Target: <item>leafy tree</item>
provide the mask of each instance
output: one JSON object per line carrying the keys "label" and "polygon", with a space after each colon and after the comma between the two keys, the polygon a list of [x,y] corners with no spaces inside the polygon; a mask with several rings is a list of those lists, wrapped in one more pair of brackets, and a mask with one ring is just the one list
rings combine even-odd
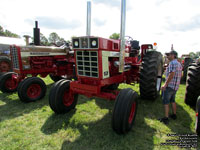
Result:
{"label": "leafy tree", "polygon": [[48,37],[50,43],[56,44],[56,43],[60,41],[60,39],[61,39],[57,33],[53,32],[49,35],[49,39]]}
{"label": "leafy tree", "polygon": [[9,31],[10,30],[5,30],[5,32],[2,26],[0,26],[0,36],[12,37],[19,38],[20,36],[16,34]]}
{"label": "leafy tree", "polygon": [[49,44],[48,40],[41,32],[40,35],[40,41],[41,45],[48,46]]}
{"label": "leafy tree", "polygon": [[119,39],[120,35],[119,33],[114,33],[108,38],[113,39]]}
{"label": "leafy tree", "polygon": [[200,54],[200,52],[195,52],[197,53],[191,52],[189,54],[192,59],[194,59],[199,58]]}

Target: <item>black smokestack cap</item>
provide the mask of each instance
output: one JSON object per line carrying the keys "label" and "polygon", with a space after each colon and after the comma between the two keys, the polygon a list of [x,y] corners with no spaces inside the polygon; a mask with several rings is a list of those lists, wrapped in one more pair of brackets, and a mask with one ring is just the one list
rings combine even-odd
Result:
{"label": "black smokestack cap", "polygon": [[34,35],[33,34],[34,40],[34,45],[40,45],[40,29],[38,27],[38,23],[39,22],[35,21],[35,28],[33,29]]}

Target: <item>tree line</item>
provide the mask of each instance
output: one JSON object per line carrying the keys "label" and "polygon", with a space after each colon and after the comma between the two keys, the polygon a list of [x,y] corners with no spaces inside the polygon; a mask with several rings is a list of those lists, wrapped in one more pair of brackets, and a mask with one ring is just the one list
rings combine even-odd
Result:
{"label": "tree line", "polygon": [[13,33],[10,31],[6,29],[4,30],[2,26],[0,26],[0,36],[10,37],[19,38],[20,38],[20,36],[14,33]]}

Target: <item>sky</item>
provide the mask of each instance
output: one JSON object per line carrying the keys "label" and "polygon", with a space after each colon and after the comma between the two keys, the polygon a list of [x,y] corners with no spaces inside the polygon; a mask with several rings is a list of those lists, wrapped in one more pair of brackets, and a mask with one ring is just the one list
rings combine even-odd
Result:
{"label": "sky", "polygon": [[[172,45],[179,55],[200,51],[200,0],[126,0],[127,7],[126,8],[126,35],[131,37],[136,40],[140,41],[140,44],[150,44],[156,42],[157,44],[157,50],[163,53],[170,50]],[[22,36],[25,35],[33,36],[33,28],[35,24],[35,20],[37,20],[40,28],[41,34],[42,32],[47,38],[51,32],[57,32],[59,36],[65,38],[66,40],[70,40],[72,36],[86,36],[86,18],[87,0],[1,0],[0,5],[0,24],[5,29],[7,29]],[[92,0],[92,16],[91,35],[107,38],[112,34],[120,32],[120,0]]]}

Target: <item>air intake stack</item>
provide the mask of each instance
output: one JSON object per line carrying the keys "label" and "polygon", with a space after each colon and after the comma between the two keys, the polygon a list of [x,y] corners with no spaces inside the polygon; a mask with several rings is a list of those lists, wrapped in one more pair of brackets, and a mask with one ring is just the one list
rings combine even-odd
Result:
{"label": "air intake stack", "polygon": [[125,30],[126,14],[126,0],[121,0],[121,21],[120,36],[120,61],[119,68],[119,72],[123,72],[124,70],[124,64],[125,48]]}
{"label": "air intake stack", "polygon": [[33,30],[34,36],[33,34],[34,40],[34,45],[40,45],[40,29],[38,27],[38,23],[39,22],[35,21],[35,28]]}
{"label": "air intake stack", "polygon": [[86,31],[86,35],[89,36],[91,35],[91,1],[87,1],[87,24]]}

